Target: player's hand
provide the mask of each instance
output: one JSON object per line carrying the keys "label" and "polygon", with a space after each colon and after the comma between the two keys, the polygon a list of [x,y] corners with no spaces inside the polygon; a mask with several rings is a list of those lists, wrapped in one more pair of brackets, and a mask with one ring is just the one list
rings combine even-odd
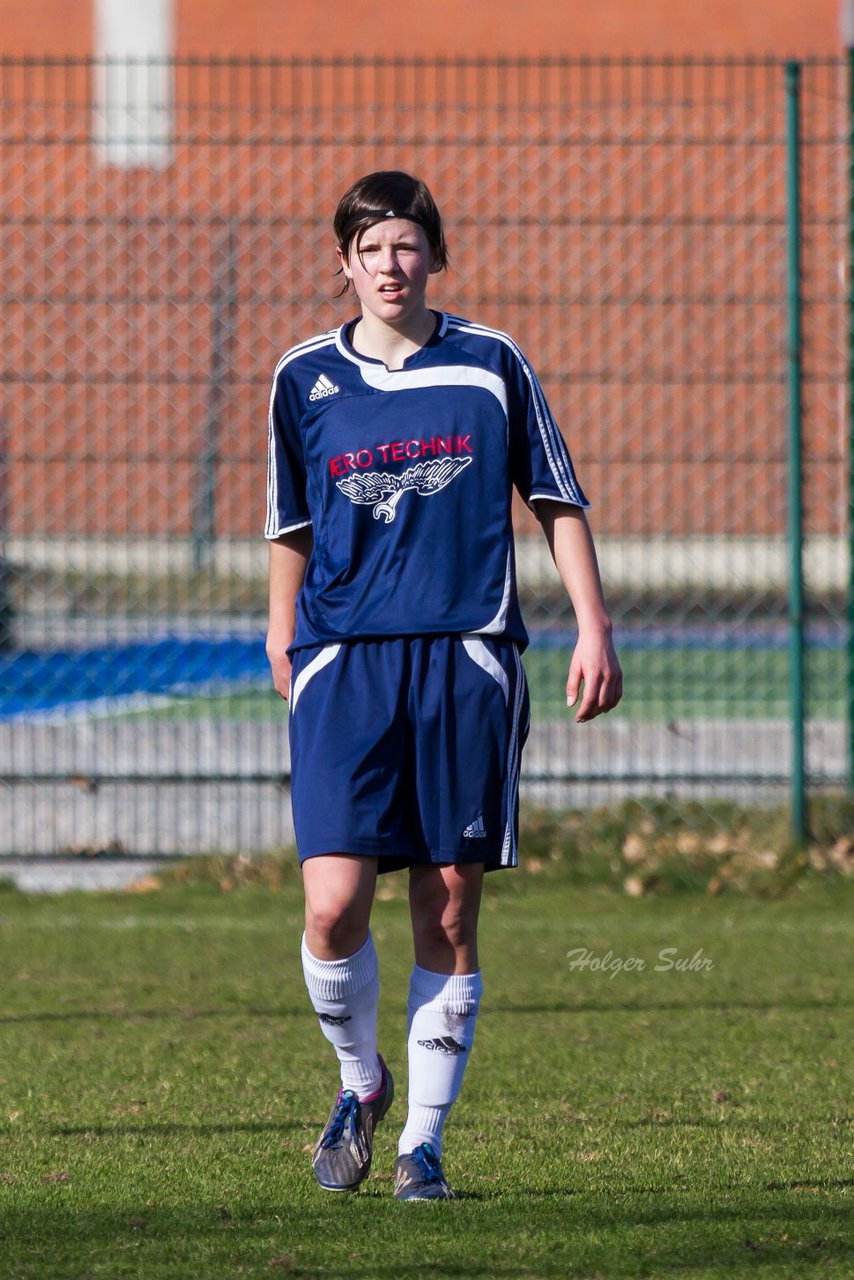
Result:
{"label": "player's hand", "polygon": [[288,700],[290,691],[291,673],[291,663],[287,654],[287,645],[268,634],[266,645],[266,653],[271,668],[273,683],[276,691],[284,700]]}
{"label": "player's hand", "polygon": [[583,689],[580,703],[575,718],[577,722],[586,722],[614,708],[622,697],[622,672],[609,632],[590,632],[580,634],[570,665],[566,688],[567,706],[572,707],[578,702],[579,694]]}

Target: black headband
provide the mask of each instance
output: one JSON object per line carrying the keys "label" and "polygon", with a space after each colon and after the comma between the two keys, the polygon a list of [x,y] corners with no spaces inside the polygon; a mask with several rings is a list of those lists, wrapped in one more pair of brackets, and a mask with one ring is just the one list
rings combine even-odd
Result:
{"label": "black headband", "polygon": [[368,210],[353,215],[345,225],[341,238],[341,244],[347,244],[359,228],[365,229],[370,226],[389,218],[401,218],[419,225],[429,234],[429,228],[425,219],[416,213],[406,212],[398,212],[392,209],[381,210]]}

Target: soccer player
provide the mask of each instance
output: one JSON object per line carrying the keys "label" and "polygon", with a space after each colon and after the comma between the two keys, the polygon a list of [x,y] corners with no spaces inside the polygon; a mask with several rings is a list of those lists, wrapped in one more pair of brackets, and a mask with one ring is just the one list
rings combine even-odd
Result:
{"label": "soccer player", "polygon": [[443,1127],[470,1058],[482,986],[477,954],[477,923],[484,871],[516,865],[520,755],[528,731],[529,701],[520,655],[527,642],[517,596],[511,511],[513,486],[535,511],[575,611],[580,635],[568,670],[567,702],[584,722],[614,707],[621,696],[621,675],[584,508],[588,505],[537,378],[519,347],[504,333],[426,306],[427,281],[449,261],[439,211],[425,183],[401,171],[364,176],[342,196],[333,228],[345,293],[354,288],[361,314],[288,350],[276,367],[270,400],[266,539],[270,542],[270,610],[267,651],[276,690],[289,702],[293,815],[305,890],[304,976],[320,1028],[337,1053],[342,1086],[312,1155],[316,1181],[328,1191],[353,1191],[370,1173],[374,1131],[393,1101],[393,1078],[377,1047],[378,965],[369,925],[377,873],[407,867],[415,962],[408,997],[409,1104],[395,1168],[395,1197],[401,1201],[452,1197],[441,1163]]}

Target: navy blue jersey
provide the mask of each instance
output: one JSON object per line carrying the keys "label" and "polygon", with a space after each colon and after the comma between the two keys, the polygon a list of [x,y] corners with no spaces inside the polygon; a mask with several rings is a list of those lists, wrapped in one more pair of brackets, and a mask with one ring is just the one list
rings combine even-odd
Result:
{"label": "navy blue jersey", "polygon": [[516,344],[504,333],[443,313],[432,338],[396,371],[354,351],[346,325],[294,347],[277,363],[270,400],[266,538],[272,539],[311,523],[315,543],[298,601],[294,648],[355,638],[470,633],[507,636],[523,646],[528,642],[517,598],[511,507],[513,485],[526,503],[539,498],[589,506],[575,476],[571,459],[536,376]]}

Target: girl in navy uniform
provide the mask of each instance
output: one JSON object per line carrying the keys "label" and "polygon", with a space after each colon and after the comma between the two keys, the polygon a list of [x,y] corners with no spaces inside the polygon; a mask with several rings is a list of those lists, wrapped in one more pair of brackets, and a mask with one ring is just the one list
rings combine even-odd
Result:
{"label": "girl in navy uniform", "polygon": [[428,278],[448,265],[440,212],[423,182],[395,170],[362,177],[341,198],[333,222],[340,268],[360,303],[360,315],[287,351],[276,367],[270,401],[266,538],[270,545],[270,614],[267,651],[277,692],[289,702],[293,813],[307,904],[302,956],[306,984],[323,1033],[334,1047],[340,1064],[341,1089],[313,1153],[313,1171],[321,1188],[353,1191],[370,1173],[374,1130],[393,1102],[393,1078],[377,1048],[378,967],[369,924],[377,874],[408,866],[415,960],[408,999],[409,1099],[395,1171],[395,1197],[404,1201],[452,1197],[441,1163],[443,1124],[458,1093],[471,1051],[482,985],[477,952],[477,923],[484,871],[517,864],[519,757],[528,731],[529,701],[520,655],[527,642],[517,594],[511,507],[513,487],[535,511],[575,611],[580,635],[569,666],[567,702],[583,722],[611,709],[621,696],[621,678],[581,491],[569,454],[535,374],[513,339],[496,330],[426,306]]}

